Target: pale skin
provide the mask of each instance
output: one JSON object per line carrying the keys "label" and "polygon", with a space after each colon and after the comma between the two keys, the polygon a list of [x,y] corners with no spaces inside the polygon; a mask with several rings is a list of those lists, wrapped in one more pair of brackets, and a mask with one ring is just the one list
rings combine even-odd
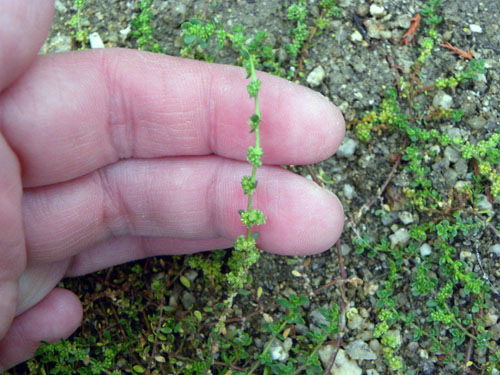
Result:
{"label": "pale skin", "polygon": [[[183,254],[230,247],[236,237],[245,231],[236,212],[247,205],[239,180],[252,168],[245,161],[246,150],[253,140],[246,123],[253,105],[247,94],[244,70],[239,68],[210,64],[128,50],[99,50],[42,56],[36,55],[50,27],[54,0],[6,0],[0,4],[0,226],[0,372],[30,358],[41,340],[56,341],[71,334],[81,324],[82,310],[80,302],[72,292],[54,287],[61,278],[85,274],[118,264],[155,255]],[[305,164],[318,162],[332,155],[341,142],[344,132],[343,116],[328,100],[305,88],[265,74],[259,74],[262,84],[260,95],[263,120],[261,130],[264,166],[258,172],[259,183],[254,202],[267,216],[267,223],[261,227],[258,245],[263,250],[285,255],[313,254],[329,249],[340,236],[343,223],[342,207],[336,197],[307,180],[280,168],[279,164]]]}

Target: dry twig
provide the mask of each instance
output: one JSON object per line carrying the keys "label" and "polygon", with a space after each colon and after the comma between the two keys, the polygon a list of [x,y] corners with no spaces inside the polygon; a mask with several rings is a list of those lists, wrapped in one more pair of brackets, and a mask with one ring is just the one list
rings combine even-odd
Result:
{"label": "dry twig", "polygon": [[455,54],[466,59],[471,60],[473,59],[473,57],[469,49],[470,48],[466,48],[466,52],[452,45],[447,41],[446,41],[439,46],[451,50],[450,54]]}

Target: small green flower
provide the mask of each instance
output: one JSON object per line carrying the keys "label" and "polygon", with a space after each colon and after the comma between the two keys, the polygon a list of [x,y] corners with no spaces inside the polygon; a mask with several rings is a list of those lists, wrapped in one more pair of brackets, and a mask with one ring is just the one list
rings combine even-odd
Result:
{"label": "small green flower", "polygon": [[248,227],[256,225],[261,225],[265,223],[266,219],[262,211],[261,211],[257,209],[252,209],[248,211],[240,211],[241,220],[244,225]]}
{"label": "small green flower", "polygon": [[261,167],[262,163],[260,159],[263,154],[263,150],[259,147],[256,147],[250,146],[248,150],[247,156],[247,160],[253,165],[257,167]]}
{"label": "small green flower", "polygon": [[239,251],[249,251],[255,248],[255,244],[256,244],[255,240],[253,237],[247,238],[243,235],[240,235],[236,240],[234,246],[235,249]]}
{"label": "small green flower", "polygon": [[251,98],[256,98],[258,94],[260,88],[261,82],[260,80],[253,80],[248,84],[247,89],[247,90]]}
{"label": "small green flower", "polygon": [[241,185],[243,190],[246,195],[252,195],[255,190],[257,186],[257,181],[256,181],[250,176],[244,176],[241,181]]}

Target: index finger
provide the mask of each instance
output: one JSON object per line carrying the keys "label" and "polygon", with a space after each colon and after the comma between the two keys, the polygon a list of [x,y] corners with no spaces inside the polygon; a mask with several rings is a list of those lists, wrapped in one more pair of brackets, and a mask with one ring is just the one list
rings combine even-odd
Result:
{"label": "index finger", "polygon": [[[241,68],[207,63],[129,50],[114,49],[41,56],[26,75],[13,87],[6,92],[0,102],[0,128],[19,157],[23,168],[24,187],[39,186],[72,179],[124,158],[152,158],[170,156],[217,154],[225,157],[244,160],[253,135],[249,134],[248,117],[253,111],[253,103],[246,90],[247,81]],[[260,97],[262,117],[261,130],[264,154],[263,162],[273,164],[300,164],[316,162],[330,156],[338,146],[343,136],[344,124],[341,114],[328,100],[313,91],[261,72],[262,83]]]}

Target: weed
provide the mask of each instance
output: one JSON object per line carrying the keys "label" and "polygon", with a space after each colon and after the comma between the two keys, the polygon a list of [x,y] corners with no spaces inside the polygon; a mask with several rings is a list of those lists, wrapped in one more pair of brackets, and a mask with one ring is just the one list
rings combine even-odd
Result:
{"label": "weed", "polygon": [[86,0],[74,0],[73,5],[76,11],[76,12],[66,24],[68,26],[72,29],[71,33],[80,47],[80,49],[84,49],[87,47],[89,40],[89,35],[88,28],[84,27],[83,24],[86,19],[84,15],[84,11],[86,4]]}
{"label": "weed", "polygon": [[136,14],[132,20],[132,37],[137,40],[137,44],[139,49],[158,53],[162,51],[160,44],[154,40],[154,32],[151,23],[154,16],[152,9],[152,0],[140,0],[138,5],[140,13]]}

